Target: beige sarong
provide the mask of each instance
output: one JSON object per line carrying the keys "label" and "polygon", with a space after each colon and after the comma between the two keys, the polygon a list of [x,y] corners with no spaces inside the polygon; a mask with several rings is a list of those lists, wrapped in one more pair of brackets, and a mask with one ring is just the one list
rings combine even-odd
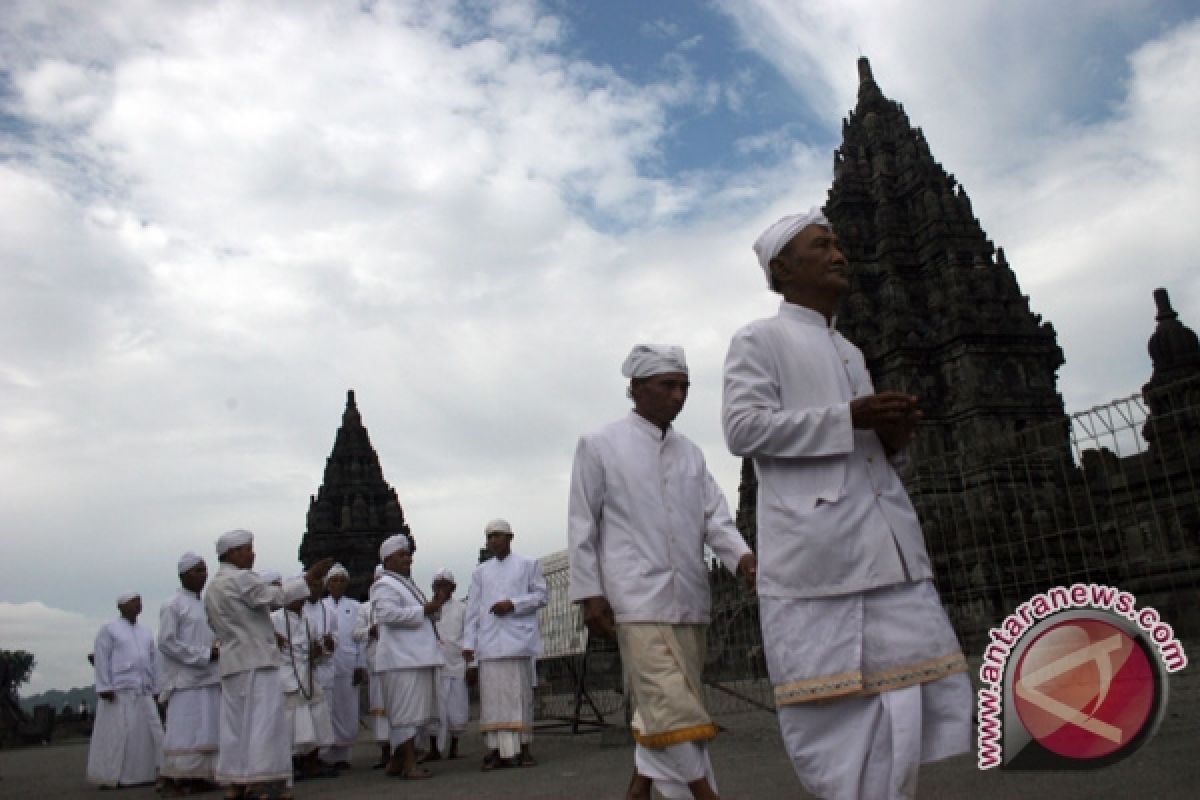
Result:
{"label": "beige sarong", "polygon": [[712,740],[718,733],[704,705],[701,679],[706,646],[706,626],[658,623],[622,623],[617,625],[617,637],[633,712],[631,727],[636,742],[646,747],[661,748],[685,742]]}

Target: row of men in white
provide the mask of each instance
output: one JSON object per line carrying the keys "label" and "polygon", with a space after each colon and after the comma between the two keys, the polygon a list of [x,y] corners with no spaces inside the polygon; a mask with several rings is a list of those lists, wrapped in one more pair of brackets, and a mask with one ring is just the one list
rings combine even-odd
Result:
{"label": "row of men in white", "polygon": [[[102,627],[95,645],[96,687],[101,700],[89,756],[88,778],[101,786],[136,785],[161,777],[176,783],[213,780],[237,787],[292,781],[291,760],[280,755],[304,756],[347,765],[359,722],[357,685],[367,678],[376,737],[391,752],[387,773],[412,779],[431,776],[415,764],[415,737],[422,732],[455,749],[468,717],[463,630],[470,621],[468,660],[480,656],[484,702],[482,727],[490,748],[507,755],[527,750],[532,734],[532,660],[540,649],[535,613],[545,602],[545,586],[536,562],[510,553],[511,529],[506,521],[495,520],[486,526],[489,545],[497,557],[477,570],[472,582],[476,603],[470,607],[453,597],[455,577],[445,568],[434,575],[434,597],[430,601],[411,578],[412,542],[402,533],[383,542],[369,602],[360,604],[343,594],[349,577],[343,567],[323,562],[285,585],[276,572],[253,573],[252,533],[233,530],[217,542],[222,568],[202,600],[208,570],[202,558],[190,552],[179,560],[180,591],[162,608],[157,654],[152,634],[136,622],[142,602],[136,593],[118,598],[119,618]],[[154,704],[155,695],[168,708],[165,739]],[[331,595],[319,600],[319,573]],[[291,742],[290,752],[264,743]],[[283,702],[268,696],[275,686]]]}

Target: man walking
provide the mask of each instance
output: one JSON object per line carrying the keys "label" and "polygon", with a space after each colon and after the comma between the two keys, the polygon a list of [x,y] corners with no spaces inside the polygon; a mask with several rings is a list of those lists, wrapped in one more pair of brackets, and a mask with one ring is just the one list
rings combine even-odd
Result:
{"label": "man walking", "polygon": [[701,680],[710,610],[709,576],[704,549],[707,544],[731,571],[736,570],[753,586],[755,558],[733,524],[725,500],[707,468],[700,449],[671,426],[686,402],[689,385],[688,370],[683,349],[667,345],[636,345],[622,367],[634,408],[628,415],[579,440],[572,475],[568,522],[571,600],[583,604],[584,619],[592,635],[617,638],[633,710],[632,729],[636,741],[634,774],[626,797],[649,799],[652,780],[665,797],[716,798],[717,789],[706,746],[718,733],[704,706]]}
{"label": "man walking", "polygon": [[918,763],[941,759],[969,749],[972,697],[961,650],[933,586],[930,564],[917,516],[897,474],[921,416],[915,397],[897,392],[875,392],[862,353],[835,330],[835,309],[848,288],[848,263],[825,216],[816,209],[778,220],[753,245],[770,288],[784,296],[777,316],[750,323],[734,334],[724,367],[723,432],[732,454],[753,458],[758,479],[757,524],[761,569],[758,585],[764,646],[784,740],[797,774],[808,790],[824,798],[910,798],[916,793]]}

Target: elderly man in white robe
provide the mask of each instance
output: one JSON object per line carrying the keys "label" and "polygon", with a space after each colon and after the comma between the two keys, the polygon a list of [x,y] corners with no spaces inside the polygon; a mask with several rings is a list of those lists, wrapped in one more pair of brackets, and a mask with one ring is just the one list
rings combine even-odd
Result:
{"label": "elderly man in white robe", "polygon": [[358,617],[359,601],[345,595],[349,585],[349,572],[339,563],[332,567],[325,580],[328,594],[323,601],[332,624],[332,631],[336,645],[332,656],[333,678],[330,698],[334,744],[321,753],[322,759],[340,769],[349,769],[352,749],[357,738],[359,726],[359,686],[367,680],[364,657],[361,644],[353,636]]}
{"label": "elderly man in white robe", "polygon": [[459,739],[466,731],[469,715],[469,695],[466,683],[466,663],[463,657],[463,639],[466,609],[466,604],[453,596],[456,586],[454,575],[448,568],[442,568],[433,575],[432,588],[435,596],[444,595],[446,599],[440,611],[437,624],[445,664],[439,676],[439,696],[444,724],[436,736],[431,736],[426,761],[439,761],[448,742],[447,759],[456,759],[460,757],[458,753]]}
{"label": "elderly man in white robe", "polygon": [[466,663],[477,662],[479,667],[480,727],[489,750],[482,764],[483,771],[510,766],[536,766],[536,761],[531,752],[533,733],[533,658],[541,654],[541,642],[536,611],[547,603],[547,585],[537,562],[512,552],[513,530],[506,520],[496,519],[487,523],[484,530],[486,547],[492,556],[477,567],[472,576],[464,625],[463,656]]}
{"label": "elderly man in white robe", "polygon": [[664,797],[715,798],[718,792],[706,746],[718,733],[704,706],[701,680],[711,603],[706,544],[731,571],[737,571],[752,588],[757,562],[733,523],[724,497],[708,470],[701,450],[671,425],[684,406],[690,385],[683,349],[675,345],[635,345],[622,367],[634,408],[628,415],[582,437],[577,445],[570,489],[568,524],[571,600],[583,604],[584,619],[590,634],[617,639],[633,711],[632,728],[636,743],[634,773],[626,797],[649,798],[652,780]]}
{"label": "elderly man in white robe", "polygon": [[730,452],[753,459],[758,480],[757,523],[760,566],[758,589],[765,652],[784,740],[797,774],[808,790],[824,798],[907,798],[916,795],[918,765],[969,750],[972,698],[962,652],[937,595],[919,521],[897,474],[921,416],[915,396],[891,391],[875,392],[861,351],[837,333],[835,311],[848,286],[849,266],[831,226],[819,209],[781,219],[763,233],[753,246],[770,288],[784,296],[777,315],[750,323],[734,334],[725,363],[722,421]]}
{"label": "elderly man in white robe", "polygon": [[161,606],[159,619],[158,650],[162,657],[162,689],[159,701],[166,704],[166,725],[160,774],[167,782],[162,789],[165,796],[177,796],[207,789],[214,780],[219,734],[220,706],[219,646],[209,625],[201,594],[208,578],[207,565],[201,556],[189,551],[178,560],[177,567],[181,586],[173,597]]}
{"label": "elderly man in white robe", "polygon": [[[390,725],[384,704],[380,676],[376,666],[376,655],[379,631],[375,618],[373,603],[369,598],[366,602],[359,604],[356,625],[352,635],[359,644],[368,678],[368,696],[367,723],[372,731],[373,737],[381,749],[380,759],[371,769],[386,768],[391,756],[390,735]],[[372,585],[382,577],[384,570],[382,565],[377,565],[374,571]]]}
{"label": "elderly man in white robe", "polygon": [[[325,758],[335,742],[333,719],[334,688],[336,676],[334,657],[338,644],[336,629],[337,623],[330,609],[323,601],[323,587],[313,590],[303,605],[301,612],[306,620],[317,646],[314,652],[312,665],[316,679],[320,686],[319,700],[315,700],[312,706],[313,714],[325,718],[318,723],[317,730],[322,738],[318,741],[319,755],[324,765],[333,768],[333,763],[325,763]],[[329,571],[334,571],[335,564]]]}
{"label": "elderly man in white robe", "polygon": [[[255,559],[252,532],[240,529],[226,532],[217,540],[216,549],[220,566],[205,594],[205,605],[210,624],[221,647],[220,667],[222,700],[216,781],[227,786],[226,799],[273,792],[280,798],[290,798],[293,773],[280,669],[281,656],[269,610],[302,598],[321,587],[333,560],[326,558],[313,564],[301,578],[294,578],[277,587],[252,570]],[[280,782],[286,787],[278,791]]]}
{"label": "elderly man in white robe", "polygon": [[432,772],[416,764],[416,736],[438,729],[441,720],[438,700],[437,675],[444,662],[434,621],[445,599],[440,595],[428,600],[411,577],[412,542],[403,532],[386,539],[380,547],[380,557],[385,570],[381,578],[372,586],[370,594],[379,635],[376,653],[376,667],[380,674],[382,690],[390,727],[391,756],[385,771],[390,776],[413,780],[431,778]]}
{"label": "elderly man in white robe", "polygon": [[163,731],[154,698],[160,687],[154,638],[148,629],[136,622],[143,606],[139,594],[129,593],[119,597],[116,604],[121,616],[103,625],[95,638],[93,656],[95,675],[95,689],[98,699],[87,764],[87,780],[103,788],[149,784],[156,781],[162,750]]}

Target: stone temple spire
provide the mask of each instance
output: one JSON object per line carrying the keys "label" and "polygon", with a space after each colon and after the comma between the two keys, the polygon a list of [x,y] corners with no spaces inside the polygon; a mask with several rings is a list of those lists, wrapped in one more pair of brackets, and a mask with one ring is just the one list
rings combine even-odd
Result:
{"label": "stone temple spire", "polygon": [[1200,420],[1193,409],[1200,407],[1200,340],[1195,332],[1180,321],[1177,312],[1173,309],[1166,289],[1158,288],[1153,293],[1157,309],[1157,327],[1147,343],[1153,369],[1151,380],[1143,386],[1142,393],[1151,415],[1143,429],[1143,435],[1156,452],[1170,456],[1195,447],[1200,436]]}
{"label": "stone temple spire", "polygon": [[922,130],[912,126],[903,106],[883,95],[866,57],[858,59],[858,103],[842,122],[843,142],[834,154],[834,179],[825,208],[850,263],[851,289],[839,312],[838,326],[862,349],[878,389],[905,390],[920,397],[926,421],[918,438],[918,449],[926,453],[966,449],[986,459],[986,443],[1011,440],[1013,433],[1064,418],[1062,401],[1056,389],[1056,369],[1064,362],[1053,327],[1031,311],[1006,258],[985,235],[964,188],[935,160]]}
{"label": "stone temple spire", "polygon": [[384,479],[378,456],[370,441],[367,429],[363,426],[354,391],[349,389],[341,426],[337,431],[332,451],[326,462],[322,483],[316,494],[311,496],[299,557],[306,566],[326,556],[333,556],[348,569],[351,579],[348,595],[365,600],[378,559],[378,546],[390,535],[401,532],[411,535],[396,493]]}

